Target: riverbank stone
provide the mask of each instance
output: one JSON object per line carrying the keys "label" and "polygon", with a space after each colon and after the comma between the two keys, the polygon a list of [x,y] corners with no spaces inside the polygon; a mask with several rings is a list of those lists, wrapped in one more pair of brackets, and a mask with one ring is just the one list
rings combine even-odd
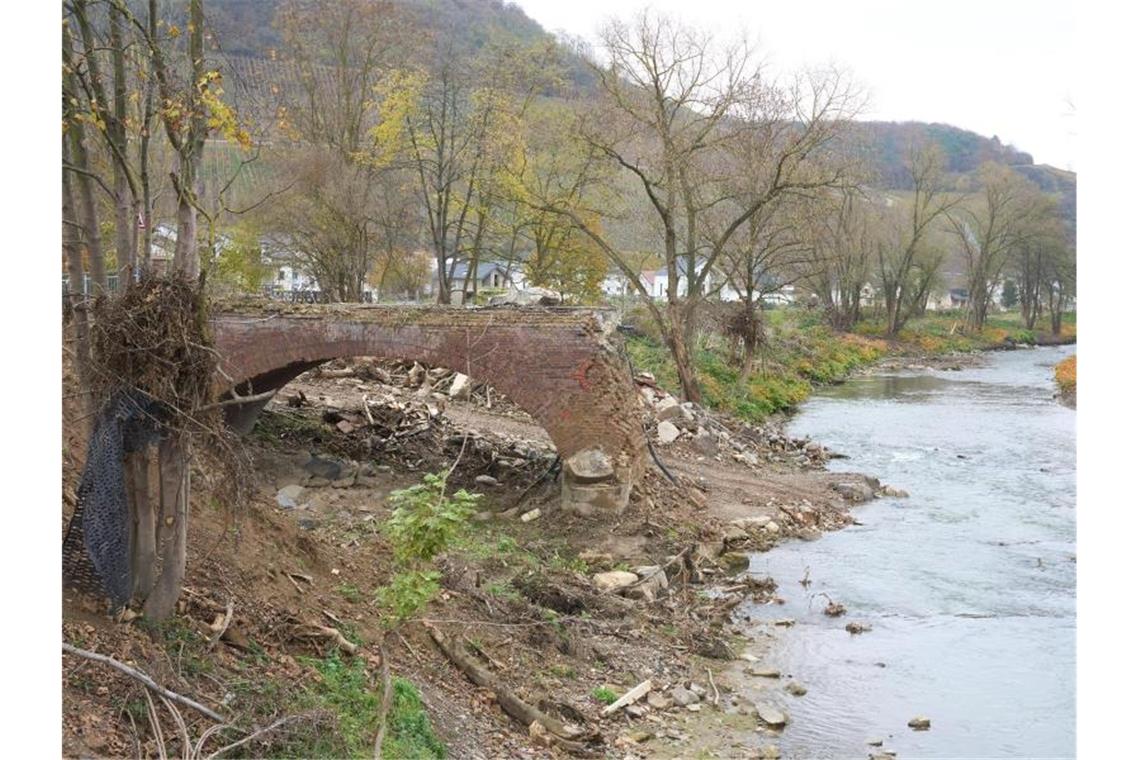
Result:
{"label": "riverbank stone", "polygon": [[630,586],[639,580],[638,576],[634,573],[626,571],[616,570],[598,573],[593,576],[593,582],[596,588],[602,591],[612,591],[621,589]]}
{"label": "riverbank stone", "polygon": [[757,715],[759,719],[765,727],[774,728],[781,728],[785,726],[787,722],[787,716],[784,712],[769,704],[759,702],[755,704]]}

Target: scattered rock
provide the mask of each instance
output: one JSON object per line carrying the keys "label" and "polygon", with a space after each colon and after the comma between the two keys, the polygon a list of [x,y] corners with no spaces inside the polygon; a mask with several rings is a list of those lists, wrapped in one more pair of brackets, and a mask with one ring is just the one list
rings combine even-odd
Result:
{"label": "scattered rock", "polygon": [[305,488],[299,485],[289,485],[280,489],[277,494],[276,499],[279,506],[285,509],[293,509],[298,507],[301,495],[304,494]]}
{"label": "scattered rock", "polygon": [[461,373],[456,373],[448,392],[449,398],[465,400],[470,397],[472,390],[472,385],[470,377]]}
{"label": "scattered rock", "polygon": [[491,475],[482,474],[475,477],[475,483],[480,485],[492,487],[497,486],[499,481]]}
{"label": "scattered rock", "polygon": [[909,493],[902,489],[891,486],[884,486],[881,490],[881,495],[885,497],[896,498],[909,498]]}
{"label": "scattered rock", "polygon": [[805,527],[797,531],[796,535],[800,540],[809,541],[815,541],[823,537],[821,531],[815,528]]}
{"label": "scattered rock", "polygon": [[778,535],[780,532],[780,528],[779,524],[774,521],[768,521],[764,527],[766,532],[772,535]]}
{"label": "scattered rock", "polygon": [[846,500],[858,503],[869,501],[874,498],[874,491],[868,483],[864,482],[841,482],[832,484],[830,487]]}
{"label": "scattered rock", "polygon": [[650,739],[654,736],[646,731],[634,731],[626,737],[629,742],[634,743],[642,743]]}
{"label": "scattered rock", "polygon": [[336,461],[313,456],[304,464],[303,469],[307,472],[315,479],[323,479],[330,482],[341,478],[342,468],[340,463]]}
{"label": "scattered rock", "polygon": [[870,630],[872,626],[852,621],[845,626],[845,630],[849,633],[854,635],[863,633]]}
{"label": "scattered rock", "polygon": [[759,662],[759,658],[754,655],[746,652],[739,655],[739,659],[743,660],[750,663],[754,663]]}
{"label": "scattered rock", "polygon": [[635,595],[650,601],[668,587],[668,578],[659,565],[651,565],[649,566],[640,566],[633,569],[641,582],[627,591],[624,595]]}
{"label": "scattered rock", "polygon": [[799,697],[806,695],[807,689],[801,684],[795,681],[790,681],[784,687],[786,691],[794,696]]}
{"label": "scattered rock", "polygon": [[907,725],[914,730],[921,731],[929,730],[931,726],[931,721],[928,717],[922,716],[918,716],[908,721]]}
{"label": "scattered rock", "polygon": [[734,575],[746,571],[750,565],[750,559],[748,555],[740,552],[726,552],[719,557],[718,561],[727,573]]}
{"label": "scattered rock", "polygon": [[683,417],[683,411],[680,405],[675,398],[670,395],[655,404],[655,416],[658,421],[668,421],[677,419]]}
{"label": "scattered rock", "polygon": [[602,591],[612,591],[621,589],[636,583],[639,579],[637,575],[631,572],[618,570],[598,573],[593,576],[593,582],[596,588]]}
{"label": "scattered rock", "polygon": [[872,738],[868,739],[866,743],[870,746],[881,747],[883,743],[883,738]]}
{"label": "scattered rock", "polygon": [[699,428],[697,433],[693,440],[693,447],[700,453],[709,457],[714,457],[718,453],[719,447],[719,442],[717,436],[703,428]]}
{"label": "scattered rock", "polygon": [[674,703],[683,706],[687,706],[692,705],[700,701],[700,697],[679,684],[673,688],[670,694]]}
{"label": "scattered rock", "polygon": [[757,715],[761,722],[766,726],[772,728],[781,728],[785,726],[787,722],[787,717],[785,713],[771,705],[764,703],[755,703]]}
{"label": "scattered rock", "polygon": [[747,670],[748,673],[753,676],[769,678],[779,678],[781,674],[779,670],[770,666],[759,664],[752,664]]}
{"label": "scattered rock", "polygon": [[846,612],[846,608],[842,603],[828,600],[830,601],[824,609],[824,614],[830,617],[836,617],[844,615]]}
{"label": "scattered rock", "polygon": [[773,622],[774,626],[789,627],[795,625],[795,620],[787,618],[785,619],[780,619]]}
{"label": "scattered rock", "polygon": [[764,760],[778,760],[781,756],[781,752],[778,746],[769,744],[759,749],[758,757]]}
{"label": "scattered rock", "polygon": [[740,461],[753,467],[759,466],[760,462],[759,456],[754,452],[745,450],[747,451],[740,452],[734,455],[734,459]]}
{"label": "scattered rock", "polygon": [[530,522],[536,519],[541,516],[541,511],[538,507],[525,513],[520,516],[520,521],[526,523]]}
{"label": "scattered rock", "polygon": [[680,436],[681,432],[679,428],[671,422],[667,421],[658,422],[657,429],[657,436],[661,443],[666,444],[671,444]]}
{"label": "scattered rock", "polygon": [[649,706],[656,710],[664,710],[673,706],[673,702],[670,697],[658,691],[652,691],[647,696],[647,702]]}
{"label": "scattered rock", "polygon": [[725,532],[722,540],[724,545],[727,546],[745,542],[749,539],[749,534],[742,528],[732,524]]}
{"label": "scattered rock", "polygon": [[692,712],[699,712],[701,708],[700,702],[686,705],[686,709]]}

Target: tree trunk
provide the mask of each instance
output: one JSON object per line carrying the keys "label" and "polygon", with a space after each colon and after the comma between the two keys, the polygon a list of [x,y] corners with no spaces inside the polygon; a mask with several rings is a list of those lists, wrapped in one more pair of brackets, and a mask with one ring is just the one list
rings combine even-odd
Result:
{"label": "tree trunk", "polygon": [[153,447],[148,447],[142,451],[129,454],[126,460],[127,489],[132,527],[131,558],[134,594],[137,599],[144,599],[154,586],[155,580],[156,547],[157,533],[156,501],[152,496],[150,486],[150,473]]}
{"label": "tree trunk", "polygon": [[[72,194],[70,170],[62,169],[62,240],[68,268],[68,304],[75,333],[75,363],[80,386],[79,391],[85,400],[81,407],[84,420],[90,419],[90,397],[91,363],[88,313],[83,290],[85,276],[82,247]],[[68,155],[65,137],[63,156]]]}
{"label": "tree trunk", "polygon": [[189,485],[188,451],[184,442],[169,438],[162,441],[158,448],[160,508],[158,535],[161,545],[159,549],[162,567],[157,582],[148,595],[144,607],[144,615],[155,620],[167,619],[174,611],[185,573]]}
{"label": "tree trunk", "polygon": [[699,403],[701,398],[691,354],[691,332],[688,325],[692,321],[686,318],[686,311],[679,304],[667,304],[668,320],[668,330],[665,337],[675,362],[684,400]]}

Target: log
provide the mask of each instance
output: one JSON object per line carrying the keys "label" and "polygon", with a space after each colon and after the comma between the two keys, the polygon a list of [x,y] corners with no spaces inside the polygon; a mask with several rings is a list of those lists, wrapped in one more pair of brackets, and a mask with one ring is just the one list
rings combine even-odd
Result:
{"label": "log", "polygon": [[478,686],[489,689],[494,693],[499,704],[509,716],[528,728],[536,722],[544,728],[558,745],[567,750],[581,755],[595,755],[599,753],[581,741],[577,741],[567,735],[561,723],[520,698],[500,683],[485,669],[464,653],[454,641],[446,639],[438,629],[428,623],[423,623],[435,644],[467,678]]}

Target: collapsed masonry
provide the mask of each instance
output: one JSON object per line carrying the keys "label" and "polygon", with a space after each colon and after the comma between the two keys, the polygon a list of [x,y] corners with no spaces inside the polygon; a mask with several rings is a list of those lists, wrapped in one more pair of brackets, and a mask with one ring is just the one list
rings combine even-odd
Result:
{"label": "collapsed masonry", "polygon": [[228,408],[230,422],[239,430],[248,430],[273,393],[305,371],[331,360],[366,356],[397,359],[450,369],[491,385],[532,416],[547,431],[563,459],[562,507],[581,514],[621,513],[628,504],[631,488],[644,472],[647,453],[639,399],[626,364],[614,346],[613,323],[603,310],[530,307],[468,309],[444,307],[330,306],[296,306],[247,302],[217,309],[211,323],[219,356],[219,392],[257,398]]}

